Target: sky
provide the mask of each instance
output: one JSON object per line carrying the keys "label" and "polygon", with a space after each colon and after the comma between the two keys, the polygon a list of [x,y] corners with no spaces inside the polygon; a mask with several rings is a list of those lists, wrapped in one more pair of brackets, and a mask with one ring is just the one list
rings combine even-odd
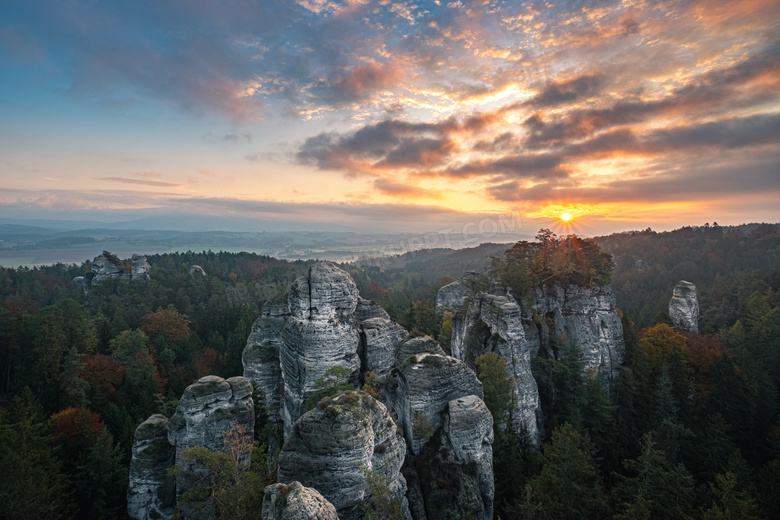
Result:
{"label": "sky", "polygon": [[533,234],[568,212],[574,230],[587,236],[632,229],[671,229],[686,225],[780,222],[780,0],[588,1],[193,0],[145,1],[4,0],[0,5],[0,218],[117,221],[145,218],[240,219],[273,229],[274,222],[293,221],[317,230],[329,226],[360,230],[429,231],[499,215],[512,216]]}

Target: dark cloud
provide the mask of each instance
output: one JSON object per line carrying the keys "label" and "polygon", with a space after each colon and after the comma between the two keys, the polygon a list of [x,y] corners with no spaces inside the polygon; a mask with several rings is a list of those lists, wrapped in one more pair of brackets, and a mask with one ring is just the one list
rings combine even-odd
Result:
{"label": "dark cloud", "polygon": [[529,101],[528,104],[537,108],[554,106],[569,103],[593,96],[601,93],[600,89],[604,81],[603,77],[596,75],[585,75],[568,81],[556,83],[552,83],[545,86],[542,91]]}
{"label": "dark cloud", "polygon": [[296,154],[296,159],[299,163],[315,165],[320,169],[329,170],[343,170],[347,172],[362,171],[363,169],[399,167],[424,168],[442,164],[457,150],[451,135],[458,132],[476,131],[488,124],[489,117],[475,116],[462,121],[451,119],[438,123],[410,123],[398,120],[388,120],[364,127],[350,134],[322,133],[306,140]]}

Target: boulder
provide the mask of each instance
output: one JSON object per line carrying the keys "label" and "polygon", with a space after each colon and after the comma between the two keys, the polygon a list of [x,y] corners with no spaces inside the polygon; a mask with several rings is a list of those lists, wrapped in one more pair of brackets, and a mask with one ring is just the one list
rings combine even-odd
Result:
{"label": "boulder", "polygon": [[672,297],[669,303],[669,315],[675,327],[686,332],[698,332],[698,328],[699,306],[697,296],[697,290],[695,285],[686,281],[680,281],[674,288]]}
{"label": "boulder", "polygon": [[171,518],[173,514],[174,502],[174,482],[167,472],[174,464],[175,448],[168,442],[168,419],[162,415],[157,414],[151,416],[136,429],[133,441],[129,475],[129,482],[127,496],[127,509],[129,517],[140,520]]}
{"label": "boulder", "polygon": [[405,499],[406,483],[400,472],[406,452],[406,442],[384,405],[364,392],[344,392],[320,401],[317,407],[301,416],[296,422],[286,439],[279,458],[278,482],[300,481],[302,485],[316,489],[337,509],[340,520],[362,519],[362,502],[370,497],[365,472],[372,470],[389,482],[389,489],[403,501],[403,512],[408,518],[408,504]]}
{"label": "boulder", "polygon": [[261,520],[339,520],[336,510],[333,505],[329,502],[315,489],[303,486],[300,482],[294,481],[288,484],[274,484],[267,486],[264,490],[264,496]]}

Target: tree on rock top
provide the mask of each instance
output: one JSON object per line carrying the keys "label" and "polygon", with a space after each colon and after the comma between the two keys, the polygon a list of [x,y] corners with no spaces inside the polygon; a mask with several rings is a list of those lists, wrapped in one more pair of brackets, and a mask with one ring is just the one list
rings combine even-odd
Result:
{"label": "tree on rock top", "polygon": [[609,283],[613,268],[611,255],[603,252],[595,242],[572,235],[560,237],[548,229],[541,229],[536,236],[536,242],[520,241],[506,251],[503,259],[494,259],[492,273],[502,283],[509,286],[518,294],[522,294],[532,287],[577,285],[585,288]]}

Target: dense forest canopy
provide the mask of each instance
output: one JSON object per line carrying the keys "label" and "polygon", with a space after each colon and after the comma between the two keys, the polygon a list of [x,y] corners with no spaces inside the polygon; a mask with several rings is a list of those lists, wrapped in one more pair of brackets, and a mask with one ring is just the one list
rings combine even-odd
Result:
{"label": "dense forest canopy", "polygon": [[[453,324],[435,313],[436,291],[468,270],[490,273],[520,294],[532,286],[573,284],[587,286],[611,281],[623,318],[626,356],[615,399],[610,401],[602,387],[584,372],[576,349],[562,348],[558,359],[540,360],[547,392],[556,397],[550,417],[550,434],[539,452],[508,422],[507,377],[500,358],[479,358],[477,368],[495,424],[496,513],[502,518],[776,518],[780,505],[780,267],[778,226],[764,225],[724,228],[715,225],[658,233],[649,230],[586,240],[574,236],[558,237],[543,229],[535,242],[521,242],[509,248],[495,244],[458,251],[439,250],[391,259],[381,266],[341,266],[351,273],[363,297],[380,302],[394,319],[413,333],[430,334],[445,346]],[[241,353],[263,303],[306,272],[311,262],[288,262],[248,253],[186,253],[149,256],[150,281],[109,280],[86,291],[70,282],[89,271],[90,263],[0,270],[0,455],[5,470],[0,475],[0,517],[81,518],[121,518],[124,514],[128,464],[134,428],[154,412],[170,416],[184,388],[205,374],[230,376],[242,374]],[[700,297],[702,334],[675,332],[664,313],[673,287],[681,278],[697,284]],[[40,492],[32,495],[22,482],[35,482]],[[189,273],[192,265],[200,265],[207,275]],[[264,464],[253,464],[252,471],[263,472]]]}

